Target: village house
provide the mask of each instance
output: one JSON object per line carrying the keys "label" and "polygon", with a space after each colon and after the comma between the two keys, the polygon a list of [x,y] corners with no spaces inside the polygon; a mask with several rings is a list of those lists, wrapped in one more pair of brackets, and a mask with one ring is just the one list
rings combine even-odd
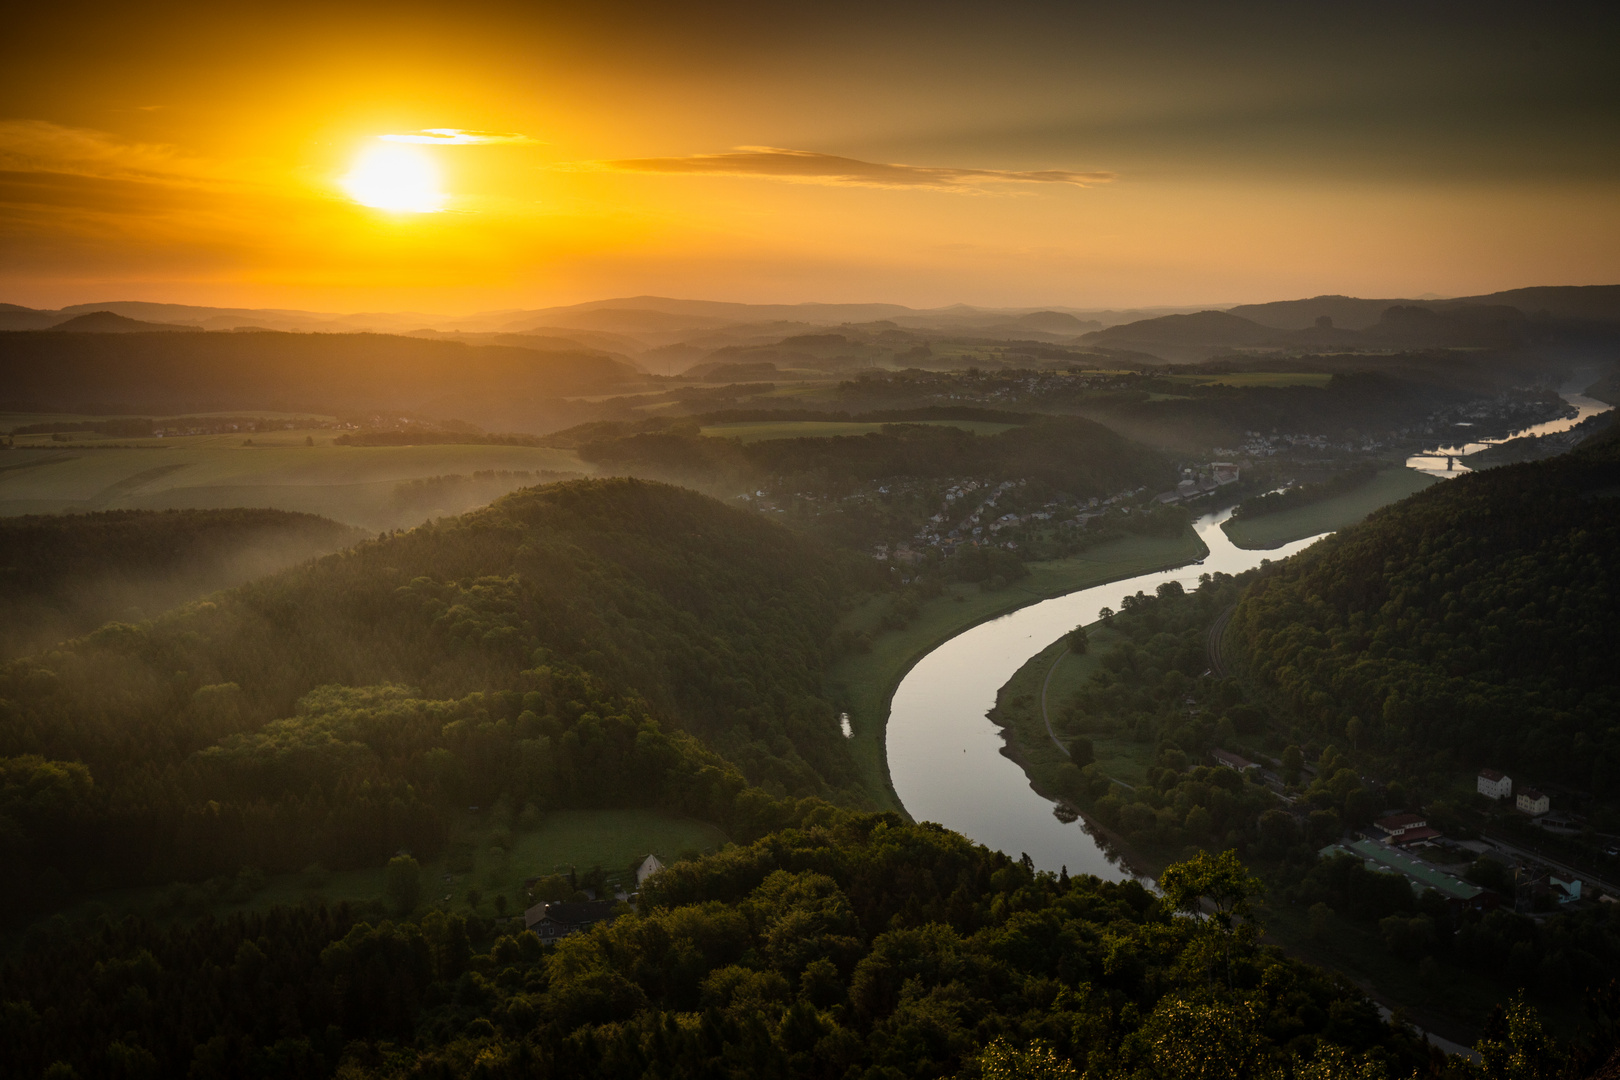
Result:
{"label": "village house", "polygon": [[664,868],[660,860],[654,854],[649,854],[636,871],[636,881],[638,889],[645,883],[647,879]]}
{"label": "village house", "polygon": [[1428,827],[1425,818],[1420,814],[1404,813],[1378,819],[1375,823],[1376,828],[1384,833],[1384,842],[1399,846],[1405,846],[1435,839],[1442,835],[1439,831]]}
{"label": "village house", "polygon": [[598,922],[611,921],[617,901],[612,900],[574,902],[544,902],[527,909],[524,915],[525,928],[534,932],[544,942],[553,941],[590,927]]}
{"label": "village house", "polygon": [[1477,781],[1477,789],[1478,793],[1493,799],[1503,799],[1512,795],[1512,782],[1511,778],[1497,771],[1490,769],[1481,769],[1478,774]]}
{"label": "village house", "polygon": [[1246,773],[1250,770],[1259,770],[1260,766],[1256,763],[1247,760],[1238,755],[1219,749],[1215,749],[1210,752],[1212,758],[1219,764],[1225,767],[1233,769],[1241,773]]}
{"label": "village house", "polygon": [[1550,800],[1547,795],[1533,788],[1521,789],[1517,797],[1516,804],[1517,810],[1532,816],[1537,816],[1548,813],[1550,809]]}

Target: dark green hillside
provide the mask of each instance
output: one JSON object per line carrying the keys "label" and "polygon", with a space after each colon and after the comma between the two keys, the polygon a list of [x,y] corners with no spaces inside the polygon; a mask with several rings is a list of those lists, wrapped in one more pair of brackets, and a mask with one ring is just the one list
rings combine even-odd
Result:
{"label": "dark green hillside", "polygon": [[[581,446],[581,457],[599,465],[702,480],[773,481],[792,489],[840,495],[864,484],[896,478],[933,479],[987,477],[1037,480],[1076,497],[1100,496],[1144,484],[1170,483],[1169,464],[1155,452],[1126,440],[1096,422],[1076,417],[1017,418],[1031,421],[995,435],[976,435],[956,427],[916,423],[886,423],[882,431],[861,435],[768,439],[746,444],[695,435],[673,427],[666,431],[621,435],[610,432]],[[984,413],[999,418],[1014,414]]]}
{"label": "dark green hillside", "polygon": [[138,621],[195,598],[345,547],[365,537],[359,530],[313,515],[258,509],[112,512],[0,519],[0,656],[20,655],[90,631],[110,620]]}
{"label": "dark green hillside", "polygon": [[1620,441],[1611,436],[1560,459],[1493,469],[1436,485],[1337,535],[1254,585],[1231,623],[1253,672],[1282,695],[1300,722],[1327,739],[1347,738],[1365,749],[1404,755],[1408,769],[1417,766],[1413,751],[1429,754],[1437,767],[1499,763],[1611,797],[1620,774],[1620,688],[1613,668],[1620,649],[1620,508]]}
{"label": "dark green hillside", "polygon": [[[1295,1076],[1323,1080],[1412,1076],[1431,1069],[1429,1053],[1411,1030],[1382,1023],[1373,1004],[1345,981],[1254,946],[1252,928],[1183,916],[1139,885],[1052,877],[941,829],[807,803],[795,811],[793,828],[700,861],[677,864],[649,881],[639,910],[547,947],[533,934],[442,911],[395,923],[350,909],[303,907],[165,930],[132,919],[77,936],[42,936],[2,968],[8,1060],[18,1075],[249,1077],[490,1077],[625,1080],[652,1078],[992,1078],[1161,1077],[1174,1080]],[[1234,859],[1183,864],[1175,906],[1194,907],[1201,892],[1237,901],[1249,882]],[[1560,1049],[1516,1028],[1513,1047],[1534,1054],[1520,1070],[1485,1075],[1543,1080]],[[74,1073],[46,1073],[58,1061]]]}
{"label": "dark green hillside", "polygon": [[727,509],[693,492],[621,479],[519,491],[483,511],[374,541],[140,625],[110,624],[82,641],[0,668],[0,752],[6,771],[0,838],[19,846],[39,872],[57,871],[63,889],[209,873],[247,863],[270,869],[363,864],[405,845],[431,851],[448,808],[508,798],[516,806],[664,805],[730,824],[729,797],[664,791],[659,762],[691,772],[718,768],[696,745],[659,734],[661,725],[687,728],[772,792],[860,798],[832,708],[817,696],[833,625],[864,568],[755,515]]}
{"label": "dark green hillside", "polygon": [[757,442],[744,449],[750,461],[767,474],[835,487],[899,476],[931,478],[989,476],[1039,480],[1075,496],[1104,495],[1143,483],[1169,482],[1169,467],[1158,455],[1117,435],[1101,425],[1076,417],[1041,418],[995,435],[978,436],[954,427],[892,423],[880,433],[819,439],[782,439]]}

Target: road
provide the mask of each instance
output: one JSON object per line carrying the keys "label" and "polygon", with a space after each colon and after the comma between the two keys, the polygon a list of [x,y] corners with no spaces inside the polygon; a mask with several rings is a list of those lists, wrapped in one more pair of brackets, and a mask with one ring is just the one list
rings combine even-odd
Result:
{"label": "road", "polygon": [[1527,849],[1485,833],[1481,838],[1487,844],[1524,860],[1543,864],[1573,879],[1579,879],[1602,890],[1611,895],[1620,894],[1620,889],[1613,883],[1599,878],[1589,872],[1561,862],[1546,855]]}
{"label": "road", "polygon": [[1212,623],[1207,637],[1206,648],[1211,672],[1218,678],[1224,678],[1230,674],[1223,661],[1222,638],[1237,605],[1234,603],[1221,612]]}

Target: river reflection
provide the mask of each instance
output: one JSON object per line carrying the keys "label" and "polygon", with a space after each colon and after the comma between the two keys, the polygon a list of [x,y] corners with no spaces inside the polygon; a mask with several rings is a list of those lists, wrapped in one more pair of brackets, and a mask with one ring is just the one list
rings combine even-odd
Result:
{"label": "river reflection", "polygon": [[1076,625],[1097,621],[1101,607],[1120,608],[1123,598],[1173,580],[1191,589],[1205,572],[1241,573],[1268,559],[1282,559],[1321,539],[1314,537],[1271,550],[1247,551],[1234,546],[1219,526],[1230,516],[1230,510],[1200,518],[1193,526],[1210,551],[1203,562],[1137,576],[1040,602],[965,631],[928,654],[907,674],[895,693],[887,728],[887,754],[892,783],[906,810],[918,821],[934,821],[1014,857],[1027,852],[1039,869],[1093,874],[1112,881],[1137,876],[1088,833],[1084,820],[1067,824],[1053,817],[1053,803],[1034,792],[1020,767],[1000,753],[1004,743],[1001,730],[987,718],[998,691],[1027,660]]}
{"label": "river reflection", "polygon": [[1515,438],[1552,435],[1567,431],[1591,417],[1609,411],[1612,407],[1608,403],[1579,394],[1565,391],[1559,395],[1576,410],[1576,415],[1551,421],[1514,432],[1507,436],[1454,446],[1438,447],[1407,458],[1406,466],[1427,474],[1442,477],[1459,475],[1472,471],[1459,460],[1463,456],[1475,453]]}

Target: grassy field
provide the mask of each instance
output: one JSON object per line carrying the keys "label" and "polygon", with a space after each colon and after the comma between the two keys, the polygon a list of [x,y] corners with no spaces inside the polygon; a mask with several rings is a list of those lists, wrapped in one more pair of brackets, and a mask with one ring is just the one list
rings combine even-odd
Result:
{"label": "grassy field", "polygon": [[[466,445],[382,447],[332,446],[333,429],[267,432],[252,436],[212,435],[136,440],[74,435],[73,443],[0,451],[0,516],[112,509],[258,507],[310,512],[369,529],[401,527],[480,506],[515,488],[540,481],[536,475],[471,480],[473,472],[590,472],[573,451],[527,447]],[[446,475],[469,476],[467,483],[445,486],[402,502],[395,494],[400,482]],[[33,446],[35,440],[23,438],[18,446]]]}
{"label": "grassy field", "polygon": [[[734,438],[747,442],[791,438],[815,438],[848,435],[862,435],[880,431],[884,425],[880,423],[866,423],[831,421],[762,421],[729,423],[706,426],[700,432],[703,436]],[[980,421],[924,420],[917,423],[956,427],[978,435],[997,434],[1017,425]]]}
{"label": "grassy field", "polygon": [[[1020,764],[1038,790],[1056,792],[1058,788],[1052,772],[1070,759],[1050,739],[1042,713],[1041,696],[1044,685],[1048,710],[1055,722],[1063,703],[1086,684],[1104,656],[1119,640],[1119,636],[1099,622],[1088,627],[1089,647],[1085,655],[1074,655],[1061,638],[1034,656],[999,690],[994,719],[1011,733]],[[1146,770],[1152,762],[1153,745],[1117,735],[1092,733],[1086,736],[1092,740],[1099,771],[1111,778],[1133,786],[1144,783]]]}
{"label": "grassy field", "polygon": [[1113,541],[1070,558],[1029,564],[1030,576],[997,591],[985,591],[974,585],[955,585],[922,606],[917,617],[905,629],[874,632],[889,601],[882,597],[851,613],[839,627],[874,634],[869,652],[843,657],[829,673],[829,693],[851,713],[852,751],[861,767],[866,790],[887,808],[904,812],[890,786],[886,759],[885,732],[891,699],[902,678],[918,660],[940,644],[972,626],[1040,600],[1157,569],[1181,565],[1208,552],[1190,528],[1178,538],[1130,538]]}
{"label": "grassy field", "polygon": [[[724,833],[708,823],[649,810],[557,811],[544,816],[536,829],[513,831],[505,856],[493,845],[499,831],[484,817],[469,816],[457,829],[451,846],[472,851],[472,870],[451,871],[449,857],[423,864],[422,907],[470,912],[470,891],[479,892],[478,913],[496,915],[496,895],[507,896],[507,913],[520,913],[528,902],[521,883],[527,878],[566,873],[573,866],[580,875],[599,865],[607,873],[610,886],[635,887],[630,865],[654,853],[667,864],[683,856],[714,852],[727,842]],[[133,914],[160,921],[211,914],[217,917],[236,911],[264,911],[278,904],[296,904],[308,900],[370,904],[384,902],[385,871],[380,867],[331,872],[316,870],[270,876],[249,896],[214,895],[206,886],[169,886],[111,891],[64,913],[69,919],[105,912],[117,918]]]}
{"label": "grassy field", "polygon": [[1350,492],[1301,507],[1248,520],[1231,519],[1222,526],[1236,546],[1246,549],[1268,549],[1324,532],[1336,530],[1359,522],[1376,509],[1404,498],[1438,481],[1433,477],[1405,468],[1392,468],[1378,474],[1372,481]]}
{"label": "grassy field", "polygon": [[1332,377],[1330,373],[1306,372],[1257,372],[1238,372],[1215,375],[1177,375],[1163,376],[1166,380],[1201,385],[1224,385],[1238,387],[1258,387],[1327,386]]}

